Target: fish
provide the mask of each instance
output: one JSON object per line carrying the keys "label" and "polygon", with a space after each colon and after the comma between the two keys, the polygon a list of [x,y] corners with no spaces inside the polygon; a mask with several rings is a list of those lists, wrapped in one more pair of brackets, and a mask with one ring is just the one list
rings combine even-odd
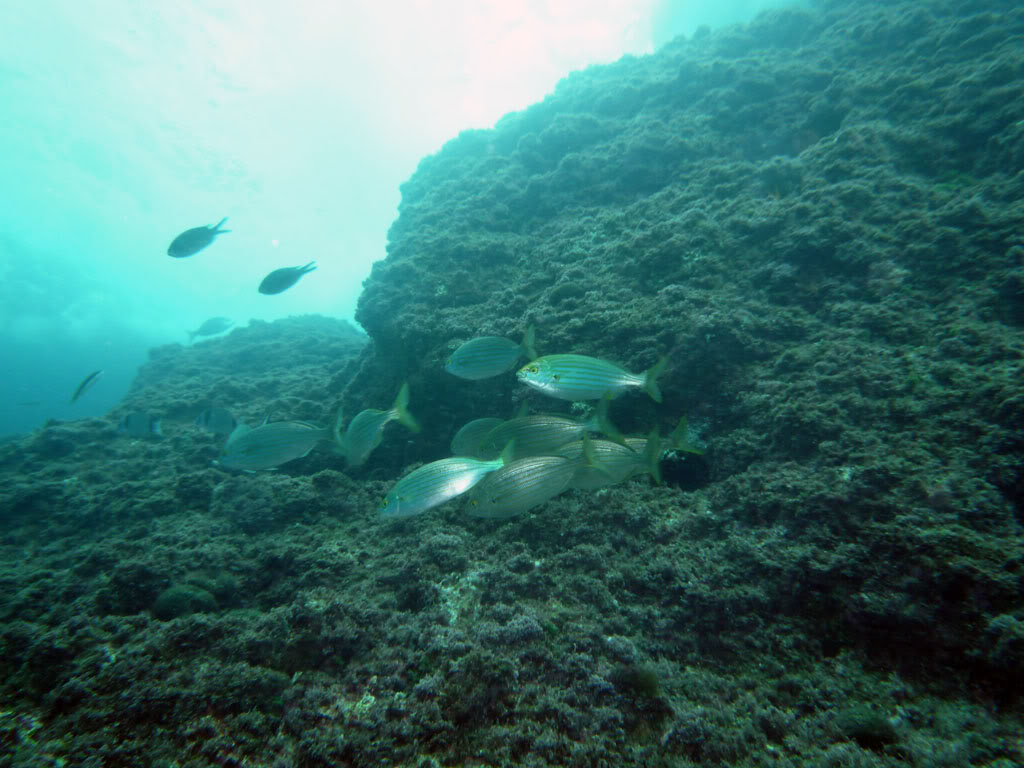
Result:
{"label": "fish", "polygon": [[167,252],[169,256],[176,258],[184,258],[194,255],[211,244],[217,236],[232,231],[220,229],[227,220],[226,216],[216,225],[191,228],[180,234],[171,242]]}
{"label": "fish", "polygon": [[404,383],[389,410],[366,409],[358,413],[349,424],[341,441],[343,453],[351,466],[358,466],[364,463],[372,451],[381,443],[385,426],[392,420],[396,420],[414,432],[420,432],[420,427],[417,421],[408,411],[409,387]]}
{"label": "fish", "polygon": [[72,403],[76,402],[103,374],[103,370],[97,370],[86,376],[80,383],[74,392],[69,402]]}
{"label": "fish", "polygon": [[399,518],[417,515],[446,502],[470,490],[489,473],[500,468],[510,461],[512,446],[508,446],[496,460],[480,460],[467,457],[452,457],[428,463],[414,470],[397,481],[380,505],[378,514],[383,518]]}
{"label": "fish", "polygon": [[499,375],[511,369],[520,357],[525,356],[529,361],[537,357],[534,347],[535,330],[530,324],[520,344],[504,337],[490,336],[477,337],[462,344],[446,360],[444,367],[447,372],[460,378],[471,380],[479,380]]}
{"label": "fish", "polygon": [[608,417],[608,398],[603,398],[593,416],[582,421],[559,415],[539,414],[517,417],[501,423],[481,439],[477,455],[481,458],[493,458],[509,440],[515,440],[515,458],[552,453],[556,448],[569,442],[581,440],[583,435],[590,431],[601,432],[621,443],[624,438]]}
{"label": "fish", "polygon": [[198,416],[195,421],[195,425],[215,434],[231,434],[239,424],[230,411],[222,407],[212,407],[203,410]]}
{"label": "fish", "polygon": [[312,423],[301,421],[285,421],[269,423],[253,428],[240,423],[229,436],[220,456],[215,462],[219,466],[229,469],[252,471],[273,469],[288,462],[308,455],[314,446],[322,440],[334,439],[336,443],[341,444],[340,432],[341,414],[340,408],[334,426],[324,428]]}
{"label": "fish", "polygon": [[125,415],[119,422],[118,431],[123,434],[135,437],[148,437],[153,436],[161,438],[164,436],[161,430],[161,420],[153,418],[149,413],[141,411],[134,411]]}
{"label": "fish", "polygon": [[472,490],[467,508],[470,516],[497,519],[515,516],[549,500],[561,493],[568,487],[580,462],[560,456],[532,456],[515,460],[489,474]]}
{"label": "fish", "polygon": [[300,267],[290,267],[274,270],[263,279],[258,289],[261,294],[271,295],[281,293],[295,284],[303,275],[316,269],[314,261]]}
{"label": "fish", "polygon": [[481,458],[479,451],[484,438],[496,427],[503,424],[505,420],[492,417],[486,417],[473,420],[467,423],[457,431],[452,440],[450,446],[451,451],[454,456],[463,456]]}
{"label": "fish", "polygon": [[234,324],[232,320],[226,317],[215,317],[209,319],[202,323],[200,327],[194,331],[188,332],[190,342],[197,336],[209,336],[218,334],[231,328]]}
{"label": "fish", "polygon": [[660,484],[660,460],[663,446],[656,427],[646,438],[625,438],[626,445],[603,440],[586,440],[569,443],[557,449],[556,454],[577,462],[577,468],[569,485],[573,488],[591,490],[616,484],[637,474],[648,473]]}
{"label": "fish", "polygon": [[656,381],[666,366],[669,359],[663,358],[642,374],[634,374],[608,361],[590,356],[570,354],[558,354],[537,358],[521,368],[516,374],[519,381],[549,396],[564,400],[575,401],[600,399],[606,396],[617,397],[630,388],[642,388],[655,402],[662,403],[662,396]]}

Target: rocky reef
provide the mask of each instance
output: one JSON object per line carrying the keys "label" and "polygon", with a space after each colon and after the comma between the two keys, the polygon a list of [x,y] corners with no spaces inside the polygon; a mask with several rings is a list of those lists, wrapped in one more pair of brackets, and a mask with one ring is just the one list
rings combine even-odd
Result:
{"label": "rocky reef", "polygon": [[[128,398],[108,419],[49,424],[31,437],[0,446],[0,766],[625,766],[1007,766],[1024,763],[1020,690],[1024,688],[1024,130],[1018,105],[1024,80],[1024,11],[998,0],[861,3],[832,0],[672,43],[659,53],[573,73],[542,103],[452,140],[403,186],[400,212],[356,314],[369,339],[343,322],[310,317],[237,329],[222,339],[155,350]],[[453,431],[473,417],[572,409],[501,378],[465,382],[443,372],[443,359],[462,341],[488,333],[518,339],[534,323],[539,353],[575,352],[609,358],[639,372],[667,354],[663,404],[630,393],[612,403],[612,418],[626,431],[669,430],[684,413],[708,446],[704,456],[666,456],[662,486],[638,479],[596,492],[570,491],[512,521],[474,520],[456,502],[405,521],[380,521],[375,506],[396,478],[419,463],[445,456]],[[251,424],[267,416],[328,423],[336,409],[385,408],[408,380],[420,435],[392,426],[366,466],[352,469],[326,444],[275,472],[232,475],[209,465],[223,440],[191,425],[201,408],[222,404]],[[165,418],[165,440],[119,436],[118,417],[141,408]]]}

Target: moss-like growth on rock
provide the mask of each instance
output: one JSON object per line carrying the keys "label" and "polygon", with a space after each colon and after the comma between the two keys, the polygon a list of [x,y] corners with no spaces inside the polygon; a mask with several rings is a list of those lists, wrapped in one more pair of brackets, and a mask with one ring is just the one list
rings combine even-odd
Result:
{"label": "moss-like growth on rock", "polygon": [[152,608],[153,614],[158,619],[166,621],[196,613],[214,613],[218,608],[217,600],[209,591],[193,585],[184,584],[172,586],[162,592],[157,598]]}

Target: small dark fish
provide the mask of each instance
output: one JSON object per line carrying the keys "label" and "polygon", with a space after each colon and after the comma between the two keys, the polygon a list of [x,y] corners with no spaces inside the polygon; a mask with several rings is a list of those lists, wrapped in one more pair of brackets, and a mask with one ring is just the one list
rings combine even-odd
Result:
{"label": "small dark fish", "polygon": [[141,411],[134,411],[124,416],[119,423],[118,429],[120,433],[135,437],[148,437],[153,436],[162,438],[161,421],[152,417],[149,413]]}
{"label": "small dark fish", "polygon": [[227,220],[226,216],[217,225],[192,228],[182,233],[175,238],[170,245],[167,252],[169,256],[176,258],[182,258],[194,255],[211,244],[218,235],[230,232],[221,228]]}
{"label": "small dark fish", "polygon": [[220,407],[214,407],[203,410],[195,420],[196,425],[209,431],[215,434],[230,434],[238,426],[238,422],[227,409]]}
{"label": "small dark fish", "polygon": [[99,379],[103,372],[103,370],[98,370],[91,373],[83,379],[74,392],[70,400],[70,403],[74,403]]}
{"label": "small dark fish", "polygon": [[268,295],[281,293],[295,284],[303,275],[316,269],[315,262],[311,262],[301,267],[291,267],[274,270],[263,279],[258,289],[260,293]]}
{"label": "small dark fish", "polygon": [[218,334],[231,328],[234,324],[230,318],[224,317],[215,317],[207,320],[195,331],[189,331],[190,342],[197,336],[209,336]]}

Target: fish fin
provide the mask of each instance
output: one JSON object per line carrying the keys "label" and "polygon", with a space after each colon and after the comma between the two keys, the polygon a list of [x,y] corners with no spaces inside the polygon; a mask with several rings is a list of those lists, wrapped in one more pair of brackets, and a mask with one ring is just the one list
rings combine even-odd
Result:
{"label": "fish fin", "polygon": [[500,454],[499,459],[504,466],[515,460],[516,454],[515,452],[516,448],[514,438],[509,440]]}
{"label": "fish fin", "polygon": [[155,420],[151,421],[150,428],[151,433],[163,439],[164,435],[161,429],[161,422],[160,418]]}
{"label": "fish fin", "polygon": [[658,362],[644,373],[644,378],[643,385],[644,389],[655,402],[662,403],[662,396],[656,380],[663,372],[668,362],[668,357],[666,356],[661,358]]}
{"label": "fish fin", "polygon": [[335,446],[340,453],[347,456],[347,447],[342,428],[343,422],[343,405],[338,408],[333,427],[332,434],[334,440]]}
{"label": "fish fin", "polygon": [[629,447],[623,435],[610,419],[608,412],[610,401],[613,397],[612,393],[607,393],[601,400],[598,405],[596,415],[596,428],[611,440],[621,445]]}
{"label": "fish fin", "polygon": [[535,348],[535,327],[531,322],[526,331],[521,346],[524,355],[531,361],[537,358],[537,354]]}
{"label": "fish fin", "polygon": [[253,429],[244,423],[239,423],[229,435],[225,444],[225,449],[229,447],[233,442]]}
{"label": "fish fin", "polygon": [[644,470],[650,473],[654,479],[656,484],[660,485],[662,481],[660,470],[661,444],[659,431],[656,426],[649,434],[643,455],[643,460],[642,465]]}
{"label": "fish fin", "polygon": [[225,224],[229,217],[224,217],[218,224],[211,228],[213,232],[217,234],[221,234],[231,232],[231,230],[224,230],[220,228]]}
{"label": "fish fin", "polygon": [[704,450],[689,441],[689,428],[687,416],[684,414],[680,419],[677,425],[669,437],[670,444],[672,449],[703,456]]}
{"label": "fish fin", "polygon": [[299,270],[304,274],[316,270],[315,261],[312,261],[304,265]]}
{"label": "fish fin", "polygon": [[514,417],[512,418],[522,418],[528,415],[529,411],[529,403],[525,400],[523,400],[520,405]]}
{"label": "fish fin", "polygon": [[599,461],[593,447],[593,443],[590,437],[589,432],[585,432],[582,441],[582,452],[581,456],[583,465],[596,470],[605,475],[610,476],[608,469],[603,465]]}
{"label": "fish fin", "polygon": [[421,428],[418,422],[408,410],[409,394],[409,389],[408,382],[404,382],[393,404],[392,408],[395,413],[395,418],[402,424],[415,433],[420,432]]}

